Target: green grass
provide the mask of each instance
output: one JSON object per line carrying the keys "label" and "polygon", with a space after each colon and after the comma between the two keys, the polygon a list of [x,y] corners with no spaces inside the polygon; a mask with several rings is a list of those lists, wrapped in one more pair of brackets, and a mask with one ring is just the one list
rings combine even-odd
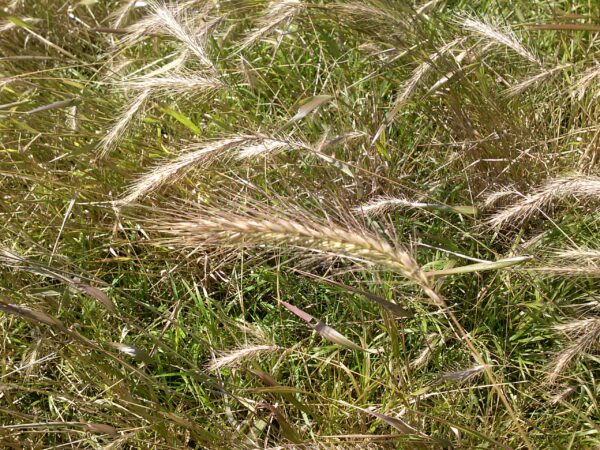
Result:
{"label": "green grass", "polygon": [[[598,153],[600,138],[600,5],[590,1],[382,1],[356,2],[231,0],[178,2],[178,10],[148,1],[12,1],[3,7],[0,19],[0,312],[0,445],[4,448],[544,448],[590,449],[599,447],[598,374],[600,251]],[[366,206],[378,202],[378,211],[367,214]],[[511,265],[500,260],[528,256]]]}

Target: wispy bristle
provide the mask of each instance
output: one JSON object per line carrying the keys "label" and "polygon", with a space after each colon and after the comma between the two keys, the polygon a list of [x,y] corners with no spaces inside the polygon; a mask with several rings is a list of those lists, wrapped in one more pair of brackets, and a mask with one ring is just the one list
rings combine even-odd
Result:
{"label": "wispy bristle", "polygon": [[395,43],[402,39],[402,34],[411,28],[411,23],[414,19],[414,10],[400,6],[402,4],[396,3],[393,7],[389,8],[382,2],[348,1],[350,2],[327,2],[327,9],[330,13],[333,19],[349,26],[362,33],[373,35],[388,42],[392,41]]}
{"label": "wispy bristle", "polygon": [[569,340],[570,344],[556,355],[549,365],[547,379],[548,383],[553,383],[557,381],[559,377],[578,356],[588,351],[592,346],[597,345],[600,341],[600,318],[595,317],[581,320],[577,320],[553,327],[558,331],[564,333]]}
{"label": "wispy bristle", "polygon": [[551,266],[547,267],[542,267],[537,270],[565,276],[600,277],[600,250],[585,248],[577,248],[557,252],[552,255]]}
{"label": "wispy bristle", "polygon": [[105,136],[101,140],[98,145],[98,158],[102,158],[105,156],[117,146],[129,125],[134,118],[143,107],[147,101],[150,95],[150,90],[143,91],[127,104],[117,121],[113,123],[113,124]]}
{"label": "wispy bristle", "polygon": [[423,285],[427,285],[427,281],[413,258],[406,250],[394,246],[379,237],[361,229],[348,229],[332,223],[324,224],[307,219],[300,222],[285,218],[278,218],[272,215],[238,214],[198,207],[198,211],[191,211],[161,218],[152,226],[162,233],[172,237],[167,241],[182,248],[198,249],[217,244],[243,247],[247,246],[286,245],[307,251],[349,258],[366,264],[389,268]]}
{"label": "wispy bristle", "polygon": [[215,78],[183,73],[176,73],[176,74],[158,77],[147,76],[126,80],[120,83],[121,88],[145,91],[147,90],[153,93],[168,95],[179,95],[188,94],[195,95],[208,93],[214,91],[223,87],[223,83]]}
{"label": "wispy bristle", "polygon": [[188,146],[180,156],[171,161],[159,164],[136,180],[119,203],[123,205],[132,203],[163,185],[172,182],[185,175],[187,171],[225,153],[232,154],[238,159],[245,159],[267,154],[282,150],[286,148],[306,148],[305,144],[295,141],[286,141],[256,136],[240,136],[208,143],[201,143]]}
{"label": "wispy bristle", "polygon": [[597,87],[600,86],[600,64],[595,65],[597,66],[592,67],[583,73],[572,85],[571,90],[572,94],[576,96],[580,100],[582,99],[590,87],[596,87],[597,89],[595,93],[592,94],[597,97],[600,93],[600,88]]}
{"label": "wispy bristle", "polygon": [[260,20],[255,31],[248,35],[241,44],[240,48],[244,49],[252,45],[260,40],[285,23],[291,21],[298,11],[302,6],[302,3],[298,0],[277,0],[270,4],[266,13]]}
{"label": "wispy bristle", "polygon": [[189,53],[195,55],[199,62],[208,67],[214,68],[206,52],[206,41],[208,34],[219,21],[215,20],[196,25],[187,12],[188,6],[186,2],[179,4],[166,4],[155,1],[148,1],[148,8],[152,13],[126,28],[128,33],[120,40],[120,47],[130,47],[146,37],[154,35],[166,35],[174,38],[181,43]]}
{"label": "wispy bristle", "polygon": [[579,263],[591,260],[595,261],[600,262],[600,250],[596,249],[584,248],[575,248],[571,249],[559,251],[554,254],[555,258],[571,260]]}
{"label": "wispy bristle", "polygon": [[514,204],[503,209],[496,213],[488,220],[488,224],[493,227],[498,228],[511,224],[517,225],[522,223],[539,212],[554,205],[557,202],[572,197],[578,202],[582,202],[600,199],[600,177],[584,176],[573,176],[571,177],[559,178],[550,180],[530,193]]}
{"label": "wispy bristle", "polygon": [[517,195],[519,195],[519,192],[510,187],[505,187],[497,191],[492,192],[487,195],[483,201],[482,208],[491,208],[497,205],[498,203],[513,199]]}
{"label": "wispy bristle", "polygon": [[517,96],[523,92],[531,87],[540,83],[554,75],[562,71],[567,68],[572,66],[572,64],[564,64],[550,69],[544,70],[516,84],[515,84],[505,91],[505,95],[509,97]]}
{"label": "wispy bristle", "polygon": [[112,25],[116,30],[120,27],[125,20],[130,11],[136,4],[137,0],[125,0],[121,6],[116,9],[112,12],[111,17],[115,19],[112,21]]}
{"label": "wispy bristle", "polygon": [[377,131],[372,140],[373,143],[377,141],[379,137],[392,122],[400,111],[411,98],[416,91],[418,87],[432,70],[436,61],[441,57],[447,54],[456,44],[460,42],[460,38],[444,45],[437,51],[429,55],[426,60],[417,67],[412,73],[410,77],[404,84],[385,120]]}
{"label": "wispy bristle", "polygon": [[198,33],[199,30],[194,29],[191,24],[190,20],[186,17],[184,8],[172,7],[155,2],[149,2],[150,7],[156,16],[161,22],[166,31],[185,45],[188,50],[197,57],[199,61],[208,66],[212,66],[212,63],[206,55],[205,44],[204,40],[207,33]]}
{"label": "wispy bristle", "polygon": [[472,17],[458,18],[460,25],[466,30],[479,35],[486,39],[490,42],[499,44],[505,46],[531,62],[541,66],[541,62],[532,52],[525,48],[511,29],[502,26],[488,19],[479,20]]}

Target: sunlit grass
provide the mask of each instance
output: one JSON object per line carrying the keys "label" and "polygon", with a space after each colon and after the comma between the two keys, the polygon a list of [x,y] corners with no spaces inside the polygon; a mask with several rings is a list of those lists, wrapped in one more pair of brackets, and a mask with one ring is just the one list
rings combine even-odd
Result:
{"label": "sunlit grass", "polygon": [[14,0],[3,6],[0,22],[0,219],[0,326],[2,330],[0,389],[0,444],[8,448],[280,448],[289,444],[305,448],[592,448],[598,447],[599,250],[598,201],[600,6],[592,2],[435,2],[408,1],[336,2],[285,0],[46,2]]}

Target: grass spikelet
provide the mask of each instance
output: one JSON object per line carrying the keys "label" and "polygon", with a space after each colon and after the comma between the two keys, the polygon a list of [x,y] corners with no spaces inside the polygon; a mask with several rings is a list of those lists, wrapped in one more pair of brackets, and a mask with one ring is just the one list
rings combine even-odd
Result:
{"label": "grass spikelet", "polygon": [[289,23],[303,6],[302,2],[298,0],[277,0],[270,4],[266,13],[257,24],[257,29],[248,35],[241,44],[240,50],[248,48],[287,22]]}
{"label": "grass spikelet", "polygon": [[380,126],[372,140],[372,144],[376,142],[385,129],[392,123],[397,115],[414,94],[421,83],[425,80],[427,76],[434,68],[435,62],[441,57],[447,54],[460,40],[458,39],[444,45],[437,51],[429,55],[426,61],[420,64],[412,73],[410,77],[404,84],[385,120]]}
{"label": "grass spikelet", "polygon": [[131,100],[126,106],[116,122],[115,121],[104,137],[100,141],[97,147],[98,151],[98,158],[100,159],[104,157],[116,147],[125,133],[129,125],[134,118],[140,111],[146,103],[150,96],[150,90],[145,90],[140,93]]}
{"label": "grass spikelet", "polygon": [[600,250],[596,249],[584,248],[575,248],[561,251],[555,253],[554,257],[558,259],[569,260],[578,263],[583,263],[587,261],[591,261],[600,262]]}
{"label": "grass spikelet", "polygon": [[[570,89],[572,94],[580,100],[584,97],[589,88],[595,86],[597,87],[600,83],[598,81],[600,78],[600,64],[597,64],[586,71],[574,82]],[[598,90],[592,95],[596,96],[600,93],[600,89],[596,89]]]}
{"label": "grass spikelet", "polygon": [[129,204],[157,189],[163,185],[174,182],[190,170],[202,164],[206,164],[212,159],[227,153],[233,153],[238,160],[252,158],[271,153],[287,148],[304,148],[304,144],[294,141],[286,141],[257,136],[240,136],[207,143],[201,143],[188,146],[179,157],[165,163],[159,164],[136,180],[128,190],[125,195],[118,203],[122,205]]}
{"label": "grass spikelet", "polygon": [[555,252],[550,261],[551,265],[537,268],[536,271],[557,275],[571,276],[594,277],[600,276],[600,251],[595,249],[583,248],[576,248]]}
{"label": "grass spikelet", "polygon": [[455,383],[463,383],[483,374],[484,368],[485,370],[485,365],[478,365],[465,369],[456,371],[446,372],[440,375],[439,382],[445,382],[447,381]]}
{"label": "grass spikelet", "polygon": [[171,236],[167,241],[182,248],[195,249],[217,244],[236,247],[273,245],[277,246],[286,245],[311,252],[324,253],[346,258],[376,266],[389,268],[419,283],[427,283],[413,257],[406,250],[392,245],[379,237],[364,230],[345,228],[335,224],[320,224],[307,218],[301,222],[285,218],[270,217],[254,214],[236,214],[215,210],[203,209],[186,213],[177,213],[172,217],[162,218],[155,223],[155,228],[163,234]]}
{"label": "grass spikelet", "polygon": [[458,18],[459,25],[466,30],[479,35],[491,43],[499,44],[509,48],[525,59],[541,67],[541,62],[532,52],[525,48],[511,29],[502,26],[489,19],[479,20],[473,17]]}
{"label": "grass spikelet", "polygon": [[124,89],[129,89],[139,91],[150,91],[154,94],[163,95],[203,95],[214,91],[220,89],[224,86],[222,82],[216,78],[212,77],[206,77],[190,73],[180,72],[169,75],[161,76],[145,76],[137,78],[127,79],[119,84]]}
{"label": "grass spikelet", "polygon": [[433,354],[435,347],[443,342],[443,339],[436,333],[429,333],[424,340],[424,344],[422,349],[416,358],[411,361],[409,365],[414,370],[420,369],[427,364],[430,360]]}
{"label": "grass spikelet", "polygon": [[130,12],[135,6],[138,0],[124,0],[121,6],[114,10],[112,14],[110,15],[113,20],[112,25],[115,29],[119,28],[125,20]]}
{"label": "grass spikelet", "polygon": [[553,405],[557,405],[563,402],[576,391],[576,387],[574,386],[568,386],[565,388],[561,389],[549,398],[549,403]]}
{"label": "grass spikelet", "polygon": [[164,35],[165,33],[161,18],[155,14],[151,14],[146,16],[134,23],[124,28],[125,34],[118,42],[117,46],[123,49],[130,48],[144,39],[151,36]]}
{"label": "grass spikelet", "polygon": [[579,203],[587,201],[596,200],[600,200],[600,178],[591,176],[573,176],[569,177],[559,178],[550,180],[530,193],[514,204],[503,209],[494,214],[487,222],[491,227],[500,228],[509,225],[517,225],[521,224],[543,210],[552,206],[556,203],[567,198],[573,198]]}
{"label": "grass spikelet", "polygon": [[[209,33],[219,21],[217,20],[209,21],[198,27],[187,13],[188,4],[167,4],[156,1],[148,1],[148,7],[151,13],[126,29],[127,33],[119,42],[119,46],[123,48],[131,47],[144,38],[155,35],[165,35],[170,36],[179,41],[188,52],[196,57],[200,64],[215,69],[206,52],[206,39]],[[202,13],[195,13],[197,19],[201,17]]]}
{"label": "grass spikelet", "polygon": [[205,161],[215,153],[223,152],[246,141],[244,137],[237,137],[218,141],[208,144],[200,144],[188,147],[180,156],[173,160],[156,166],[137,179],[128,190],[125,195],[119,202],[121,204],[129,204],[157,189],[165,183],[174,181],[184,174],[184,170],[188,169]]}
{"label": "grass spikelet", "polygon": [[238,367],[245,361],[249,359],[253,359],[260,355],[267,353],[272,353],[279,350],[279,347],[272,345],[249,345],[232,351],[215,358],[208,365],[208,371],[216,371],[225,368],[233,368]]}
{"label": "grass spikelet", "polygon": [[397,45],[404,42],[404,36],[411,27],[411,21],[414,17],[411,10],[398,3],[392,8],[385,7],[383,3],[376,3],[352,1],[350,2],[333,2],[327,5],[327,9],[332,19],[356,30],[360,33],[364,33],[384,42],[392,42]]}
{"label": "grass spikelet", "polygon": [[593,347],[598,345],[600,341],[600,318],[595,317],[580,320],[576,320],[560,325],[553,327],[558,331],[564,334],[569,340],[570,344],[557,354],[550,363],[548,367],[547,383],[555,383],[559,377],[578,356],[588,351]]}
{"label": "grass spikelet", "polygon": [[[600,100],[598,1],[537,2],[413,0],[5,0],[0,7],[0,319],[1,344],[0,449],[90,446],[141,448],[426,448],[600,448],[596,406],[599,299]],[[574,395],[549,402],[551,395],[567,387]]]}
{"label": "grass spikelet", "polygon": [[200,62],[208,67],[213,67],[212,63],[206,53],[205,44],[206,33],[210,27],[205,28],[205,32],[199,32],[199,29],[195,29],[186,15],[184,8],[175,6],[169,6],[152,1],[149,5],[154,14],[167,32],[182,43],[188,51],[197,57]]}
{"label": "grass spikelet", "polygon": [[505,95],[508,97],[513,97],[518,95],[522,93],[531,87],[539,84],[556,74],[561,72],[567,68],[572,67],[572,64],[562,64],[550,69],[543,70],[536,74],[512,86],[505,91]]}
{"label": "grass spikelet", "polygon": [[494,191],[488,194],[483,201],[482,208],[488,209],[498,205],[500,203],[506,203],[506,202],[514,199],[515,197],[520,195],[520,193],[514,189],[510,187],[505,187],[497,191]]}

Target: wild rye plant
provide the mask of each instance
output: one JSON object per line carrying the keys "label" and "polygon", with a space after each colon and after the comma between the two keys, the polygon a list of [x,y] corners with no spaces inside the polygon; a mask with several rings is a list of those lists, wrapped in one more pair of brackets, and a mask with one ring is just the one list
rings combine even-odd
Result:
{"label": "wild rye plant", "polygon": [[14,0],[4,5],[0,24],[1,238],[0,324],[3,330],[0,423],[4,447],[280,448],[287,445],[303,448],[470,448],[592,448],[598,445],[597,385],[599,240],[598,235],[599,56],[600,6],[577,1],[567,10],[562,2],[480,2],[240,0],[34,2]]}

